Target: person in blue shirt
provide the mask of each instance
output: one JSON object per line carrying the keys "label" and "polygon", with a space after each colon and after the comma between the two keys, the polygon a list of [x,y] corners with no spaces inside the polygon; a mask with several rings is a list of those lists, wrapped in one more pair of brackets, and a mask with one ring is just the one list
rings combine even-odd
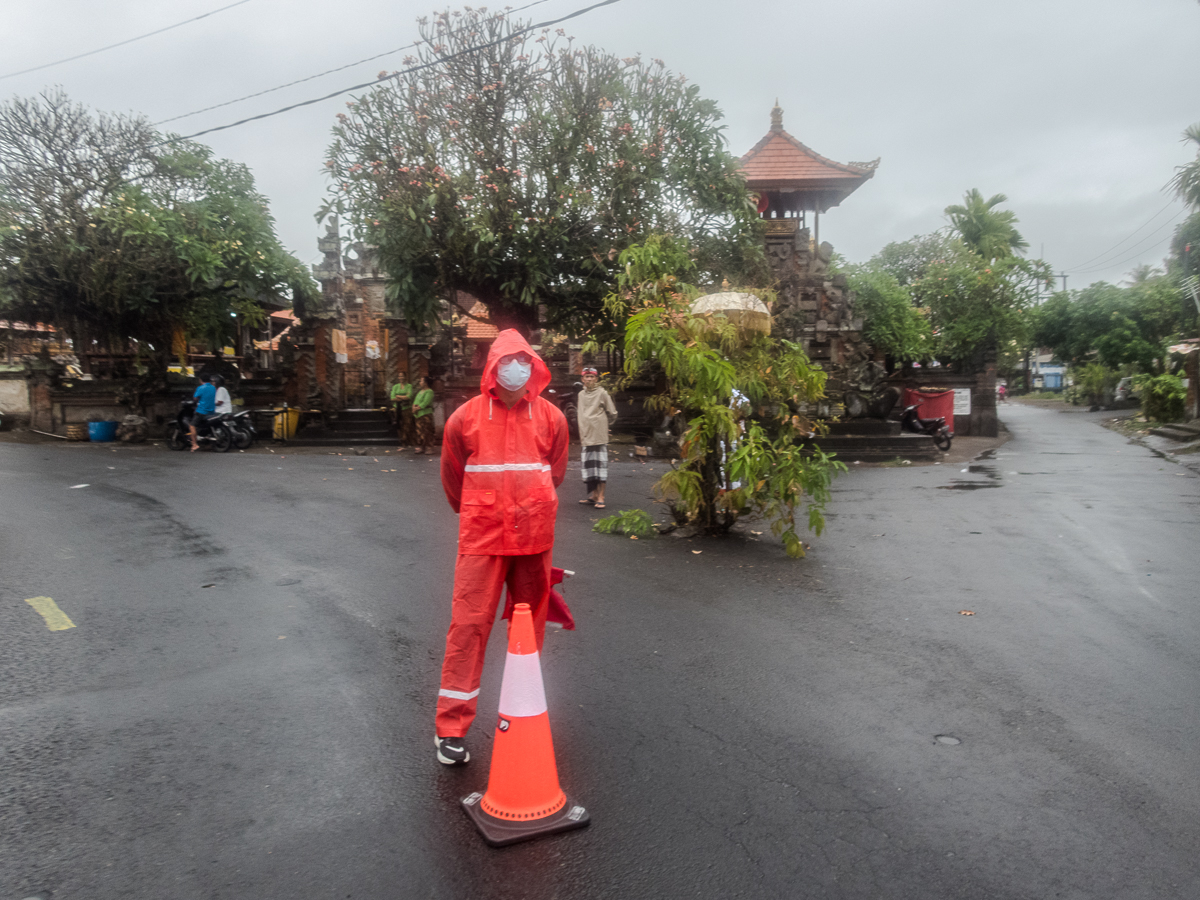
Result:
{"label": "person in blue shirt", "polygon": [[191,452],[199,449],[197,425],[202,424],[204,417],[215,414],[217,389],[212,382],[204,382],[197,387],[193,395],[197,403],[194,416],[189,423],[189,430],[191,441]]}

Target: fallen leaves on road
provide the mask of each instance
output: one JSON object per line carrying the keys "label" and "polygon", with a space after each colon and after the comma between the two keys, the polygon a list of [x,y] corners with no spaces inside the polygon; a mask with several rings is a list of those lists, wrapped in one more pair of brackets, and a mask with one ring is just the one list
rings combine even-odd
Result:
{"label": "fallen leaves on road", "polygon": [[958,613],[964,616],[973,616],[976,614],[972,611],[967,610],[963,610]]}
{"label": "fallen leaves on road", "polygon": [[702,553],[704,551],[698,550],[692,550],[691,552],[696,555],[698,555]]}

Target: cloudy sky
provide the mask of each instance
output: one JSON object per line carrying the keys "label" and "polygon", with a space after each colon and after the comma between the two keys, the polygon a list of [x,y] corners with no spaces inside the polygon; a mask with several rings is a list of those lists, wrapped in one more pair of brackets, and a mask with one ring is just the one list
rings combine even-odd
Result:
{"label": "cloudy sky", "polygon": [[[1200,4],[1193,0],[906,0],[766,0],[723,4],[705,0],[623,0],[569,22],[568,33],[619,55],[658,57],[699,85],[725,112],[730,149],[743,154],[766,132],[776,96],[784,110],[784,128],[816,151],[837,161],[883,158],[875,178],[822,220],[822,236],[853,262],[867,259],[885,244],[944,226],[943,209],[970,188],[1007,195],[1034,256],[1042,256],[1076,288],[1098,280],[1120,281],[1138,263],[1159,264],[1184,207],[1162,189],[1177,167],[1195,156],[1179,139],[1187,125],[1200,120],[1194,50],[1200,30]],[[250,0],[230,9],[119,48],[31,73],[0,78],[0,99],[61,85],[71,97],[97,109],[143,113],[157,122],[405,46],[416,38],[414,18],[444,7],[408,0]],[[283,242],[304,261],[317,262],[315,211],[326,188],[321,166],[332,120],[345,97],[203,137],[220,155],[249,164],[272,206]],[[114,43],[227,6],[235,0],[5,0],[0,26],[0,77]],[[403,52],[165,126],[189,134],[369,80],[382,68],[400,68]],[[588,0],[547,0],[523,15],[547,20],[588,5]]]}

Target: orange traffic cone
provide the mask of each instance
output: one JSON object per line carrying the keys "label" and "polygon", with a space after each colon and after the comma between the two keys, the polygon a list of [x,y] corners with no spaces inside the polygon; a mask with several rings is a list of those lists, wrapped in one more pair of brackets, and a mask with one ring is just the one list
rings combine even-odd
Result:
{"label": "orange traffic cone", "polygon": [[462,806],[490,845],[503,846],[542,835],[584,827],[591,821],[584,807],[574,804],[564,793],[559,784],[532,616],[529,605],[521,602],[515,606],[509,630],[509,643],[501,690],[498,721],[486,794],[473,793],[462,800]]}

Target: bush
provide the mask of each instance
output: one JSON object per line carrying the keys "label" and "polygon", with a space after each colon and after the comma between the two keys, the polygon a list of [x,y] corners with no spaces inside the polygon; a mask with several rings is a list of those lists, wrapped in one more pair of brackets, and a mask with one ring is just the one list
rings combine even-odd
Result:
{"label": "bush", "polygon": [[633,537],[646,537],[657,533],[655,527],[649,514],[641,509],[633,509],[621,511],[613,515],[601,519],[593,525],[593,531],[600,533],[626,535]]}
{"label": "bush", "polygon": [[1134,383],[1142,394],[1142,414],[1149,421],[1170,422],[1181,420],[1184,415],[1184,404],[1187,392],[1180,377],[1169,374],[1163,374],[1155,376],[1135,376]]}

